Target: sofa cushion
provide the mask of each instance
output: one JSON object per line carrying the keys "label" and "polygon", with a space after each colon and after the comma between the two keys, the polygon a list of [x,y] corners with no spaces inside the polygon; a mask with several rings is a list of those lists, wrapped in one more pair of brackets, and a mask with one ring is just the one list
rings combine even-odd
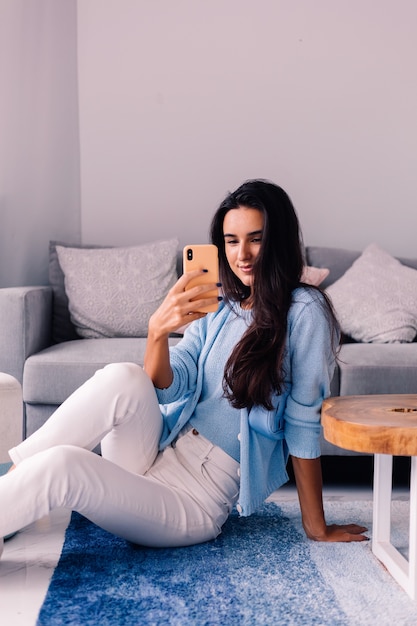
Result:
{"label": "sofa cushion", "polygon": [[356,343],[346,344],[341,347],[338,361],[339,379],[339,395],[349,395],[401,393],[417,393],[417,342],[402,344],[372,344]]}
{"label": "sofa cushion", "polygon": [[[25,402],[34,403],[59,405],[74,391],[99,369],[110,363],[119,362],[134,362],[142,366],[146,343],[144,338],[105,338],[103,339],[80,339],[55,345],[33,355],[27,359],[24,367],[23,390],[23,398]],[[169,343],[174,346],[180,338],[170,338]]]}
{"label": "sofa cushion", "polygon": [[341,278],[327,288],[327,292],[333,303],[343,333],[352,336],[356,341],[385,343],[398,342],[412,342],[417,333],[417,271],[403,265],[399,261],[375,244],[370,244]]}
{"label": "sofa cushion", "polygon": [[178,245],[178,239],[171,239],[137,246],[101,249],[85,249],[56,246],[60,264],[65,276],[65,288],[68,298],[71,318],[77,329],[79,336],[86,338],[113,337],[145,337],[150,316],[161,303],[167,292],[177,279],[176,265]]}
{"label": "sofa cushion", "polygon": [[80,338],[75,327],[71,320],[68,305],[68,297],[65,290],[65,278],[58,257],[56,249],[57,245],[66,247],[77,248],[103,248],[104,246],[85,245],[81,244],[68,243],[54,240],[49,242],[49,283],[52,289],[53,294],[52,313],[52,332],[51,336],[53,344]]}
{"label": "sofa cushion", "polygon": [[327,268],[330,270],[328,275],[322,282],[321,287],[326,288],[341,277],[351,266],[356,259],[360,256],[361,252],[347,249],[321,246],[308,246],[306,249],[306,259],[308,264],[320,268]]}
{"label": "sofa cushion", "polygon": [[[54,240],[49,241],[49,283],[53,293],[52,312],[52,330],[51,335],[52,343],[58,343],[71,340],[78,339],[79,336],[71,319],[68,304],[68,298],[65,289],[65,277],[59,262],[56,246],[86,249],[103,249],[111,247],[99,245],[70,243]],[[177,275],[179,276],[182,272],[182,252],[179,250],[177,258]]]}
{"label": "sofa cushion", "polygon": [[303,282],[311,285],[318,286],[322,284],[329,274],[330,270],[327,268],[320,268],[312,266],[305,265],[301,277],[301,282]]}

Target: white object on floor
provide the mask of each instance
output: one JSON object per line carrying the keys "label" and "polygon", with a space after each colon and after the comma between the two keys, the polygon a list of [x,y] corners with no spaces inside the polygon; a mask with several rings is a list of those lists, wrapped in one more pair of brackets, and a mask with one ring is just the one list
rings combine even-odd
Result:
{"label": "white object on floor", "polygon": [[61,553],[66,529],[70,519],[70,511],[66,509],[61,509],[52,512],[49,516],[44,518],[20,531],[16,536],[5,542],[3,555],[0,561],[0,623],[12,626],[35,626],[39,612],[48,589],[49,583]]}
{"label": "white object on floor", "polygon": [[11,461],[7,451],[22,441],[23,411],[22,391],[21,386],[17,379],[6,373],[0,372],[0,463]]}
{"label": "white object on floor", "polygon": [[391,509],[393,456],[383,454],[375,454],[374,485],[373,526],[372,550],[375,555],[385,566],[390,573],[403,588],[413,600],[417,600],[417,457],[411,457],[410,498],[409,551],[408,561],[391,542]]}

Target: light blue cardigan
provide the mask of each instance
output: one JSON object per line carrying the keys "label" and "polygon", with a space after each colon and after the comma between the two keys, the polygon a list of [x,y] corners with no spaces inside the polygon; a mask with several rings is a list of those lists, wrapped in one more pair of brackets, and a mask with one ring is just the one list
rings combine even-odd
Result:
{"label": "light blue cardigan", "polygon": [[[240,491],[237,509],[242,516],[250,515],[274,491],[288,480],[286,466],[289,454],[302,458],[317,458],[320,454],[319,436],[320,432],[320,414],[322,402],[328,395],[335,364],[335,360],[328,320],[323,309],[323,296],[317,291],[300,287],[294,291],[288,318],[287,346],[284,370],[287,374],[286,390],[282,395],[275,395],[273,399],[275,410],[269,412],[261,407],[240,410]],[[169,349],[174,378],[170,388],[156,390],[164,419],[164,430],[161,438],[160,449],[164,448],[174,440],[193,414],[201,393],[205,361],[221,328],[234,313],[228,306],[222,303],[217,311],[192,324],[192,328],[175,347]],[[265,431],[273,429],[275,435],[266,436]]]}

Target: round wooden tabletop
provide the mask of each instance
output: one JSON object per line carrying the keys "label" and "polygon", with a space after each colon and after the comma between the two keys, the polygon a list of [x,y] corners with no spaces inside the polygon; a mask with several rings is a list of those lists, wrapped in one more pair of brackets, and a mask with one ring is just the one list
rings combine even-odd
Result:
{"label": "round wooden tabletop", "polygon": [[387,394],[385,395],[371,395],[330,397],[324,401],[322,409],[322,422],[325,439],[342,448],[359,452],[396,455],[394,456],[417,456],[417,394]]}

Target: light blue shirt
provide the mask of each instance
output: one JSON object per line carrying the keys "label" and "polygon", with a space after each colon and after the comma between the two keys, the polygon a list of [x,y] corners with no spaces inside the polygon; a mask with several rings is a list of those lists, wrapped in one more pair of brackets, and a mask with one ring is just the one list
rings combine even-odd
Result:
{"label": "light blue shirt", "polygon": [[[238,511],[243,515],[249,515],[275,490],[288,480],[286,466],[289,454],[302,458],[317,458],[320,454],[320,414],[322,402],[329,394],[335,361],[329,325],[323,306],[323,296],[317,291],[302,287],[294,291],[292,304],[289,312],[284,370],[286,374],[285,392],[273,397],[273,412],[257,406],[250,409],[233,409],[225,398],[221,398],[223,370],[231,348],[240,339],[247,323],[246,316],[236,319],[236,313],[228,306],[222,303],[217,311],[190,325],[181,341],[169,351],[174,380],[168,389],[156,389],[164,420],[164,429],[160,444],[161,449],[170,444],[189,420],[199,431],[240,461],[240,489]],[[267,424],[272,424],[276,434],[274,440],[265,434]],[[208,436],[216,427],[216,437]],[[208,399],[211,391],[214,395],[214,400]],[[220,424],[228,424],[224,429]]]}
{"label": "light blue shirt", "polygon": [[220,329],[205,362],[203,382],[201,395],[190,421],[193,427],[214,444],[219,446],[239,463],[240,461],[240,444],[239,440],[240,424],[240,411],[233,408],[229,402],[224,396],[223,389],[223,378],[226,362],[234,347],[247,329],[252,319],[252,311],[241,309],[240,304],[235,308],[239,313],[230,315]]}

